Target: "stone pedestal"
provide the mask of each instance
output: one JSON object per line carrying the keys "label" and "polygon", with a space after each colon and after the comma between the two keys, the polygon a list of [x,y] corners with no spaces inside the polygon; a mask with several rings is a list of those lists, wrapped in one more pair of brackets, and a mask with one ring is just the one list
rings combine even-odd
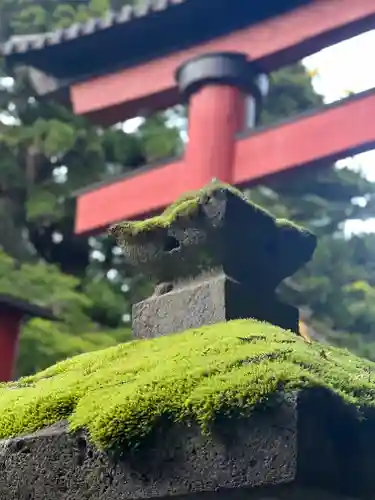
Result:
{"label": "stone pedestal", "polygon": [[137,452],[130,453],[125,451],[116,458],[98,450],[91,445],[85,431],[69,434],[64,422],[31,435],[0,441],[0,498],[5,500],[135,500],[178,496],[193,500],[354,500],[375,498],[375,477],[372,470],[375,457],[375,415],[367,413],[365,421],[360,421],[353,407],[346,406],[325,390],[312,390],[286,397],[271,409],[255,412],[252,417],[239,420],[222,421],[213,428],[210,436],[205,437],[197,427],[178,424],[158,433]]}
{"label": "stone pedestal", "polygon": [[196,493],[215,491],[222,488],[251,488],[262,485],[276,485],[292,482],[296,474],[297,456],[297,426],[295,397],[289,397],[280,407],[278,411],[267,415],[262,414],[218,428],[213,437],[203,437],[199,428],[176,425],[166,433],[162,433],[135,455],[125,455],[117,460],[93,448],[84,432],[71,435],[67,433],[66,425],[62,423],[30,436],[0,442],[0,498],[6,500],[28,499],[33,500],[106,500],[159,498],[174,495],[192,495]]}
{"label": "stone pedestal", "polygon": [[233,280],[224,275],[208,276],[200,281],[194,281],[186,286],[178,287],[161,295],[154,295],[134,305],[132,310],[133,324],[133,337],[138,338],[150,338],[183,331],[193,328],[241,318],[252,318],[265,321],[295,332],[298,331],[298,311],[293,307],[282,303],[273,295],[264,295],[257,293],[250,287]]}

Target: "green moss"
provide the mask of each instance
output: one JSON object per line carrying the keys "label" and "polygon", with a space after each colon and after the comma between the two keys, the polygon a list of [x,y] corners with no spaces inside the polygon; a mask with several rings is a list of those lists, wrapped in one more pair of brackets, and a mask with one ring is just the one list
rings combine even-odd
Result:
{"label": "green moss", "polygon": [[22,379],[14,383],[0,386],[0,437],[5,438],[36,430],[66,418],[72,429],[87,428],[98,447],[111,447],[120,443],[125,446],[137,444],[158,425],[162,417],[167,417],[172,421],[188,420],[197,422],[204,428],[220,414],[248,414],[256,407],[265,403],[280,390],[288,391],[305,387],[319,386],[328,388],[336,393],[346,402],[361,407],[373,406],[375,402],[375,388],[372,370],[375,365],[336,348],[323,347],[326,355],[322,357],[322,345],[309,344],[288,332],[271,325],[250,320],[241,320],[202,328],[175,335],[144,341],[135,341],[97,352],[84,354],[59,363],[36,375]]}
{"label": "green moss", "polygon": [[[250,201],[244,196],[242,192],[230,185],[222,183],[218,181],[214,181],[200,190],[186,193],[175,202],[166,208],[162,214],[142,221],[126,221],[116,225],[110,230],[113,234],[124,239],[128,236],[134,236],[138,234],[147,232],[156,228],[168,228],[176,218],[194,214],[197,209],[206,196],[219,189],[225,189],[239,197],[254,207],[254,209],[261,212],[266,216],[274,218],[268,211]],[[300,229],[288,220],[274,220],[279,227],[286,226],[292,227]]]}

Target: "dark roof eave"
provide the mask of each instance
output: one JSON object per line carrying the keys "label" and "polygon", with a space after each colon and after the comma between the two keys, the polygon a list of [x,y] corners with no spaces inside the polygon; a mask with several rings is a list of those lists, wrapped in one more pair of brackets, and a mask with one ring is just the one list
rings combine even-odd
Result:
{"label": "dark roof eave", "polygon": [[57,321],[58,319],[52,312],[50,309],[32,303],[28,301],[14,296],[9,294],[0,294],[0,309],[4,308],[21,312],[25,316],[37,317],[53,321]]}
{"label": "dark roof eave", "polygon": [[211,40],[268,18],[279,15],[302,5],[312,2],[314,0],[286,0],[276,5],[274,0],[266,0],[260,3],[239,2],[234,8],[230,0],[143,0],[140,6],[134,7],[127,6],[118,13],[110,12],[104,20],[94,19],[82,24],[75,24],[69,28],[46,34],[14,38],[5,43],[2,50],[8,67],[12,68],[18,65],[31,66],[58,79],[74,81],[79,81],[135,66],[180,50]]}
{"label": "dark roof eave", "polygon": [[37,51],[49,46],[61,44],[83,36],[90,36],[97,32],[108,29],[116,25],[123,25],[158,12],[165,11],[171,7],[185,2],[189,0],[145,0],[134,5],[125,5],[119,12],[110,11],[102,18],[94,18],[82,23],[76,23],[67,28],[57,30],[53,32],[20,36],[14,36],[4,43],[1,52],[6,58],[12,55],[21,54],[33,51]]}

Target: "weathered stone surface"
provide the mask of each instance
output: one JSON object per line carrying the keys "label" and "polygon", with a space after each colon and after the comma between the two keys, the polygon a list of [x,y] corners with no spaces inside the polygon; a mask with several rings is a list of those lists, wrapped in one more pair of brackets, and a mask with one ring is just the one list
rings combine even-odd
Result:
{"label": "weathered stone surface", "polygon": [[281,281],[295,272],[311,258],[316,246],[316,236],[286,221],[276,219],[263,209],[247,201],[233,190],[214,184],[212,188],[208,187],[201,192],[193,193],[183,201],[177,201],[175,207],[169,207],[164,215],[142,222],[133,222],[119,224],[110,229],[123,251],[126,262],[135,267],[158,283],[186,281],[200,276],[202,272],[215,268],[234,280],[242,283],[246,282],[254,288],[274,291]]}
{"label": "weathered stone surface", "polygon": [[221,488],[252,488],[262,485],[277,485],[292,482],[296,475],[297,445],[296,434],[297,426],[295,397],[286,398],[278,411],[257,414],[246,420],[232,421],[217,428],[211,439],[203,437],[198,429],[193,427],[176,426],[158,436],[136,455],[126,455],[116,461],[94,449],[88,441],[85,433],[68,434],[63,423],[32,435],[0,442],[0,498],[10,500],[104,500],[141,499],[171,495],[184,495],[208,491],[216,491]]}
{"label": "weathered stone surface", "polygon": [[209,276],[201,281],[194,280],[190,285],[179,287],[161,295],[154,295],[149,298],[134,305],[132,313],[133,321],[132,330],[134,338],[150,338],[168,334],[180,332],[203,325],[208,325],[239,318],[245,318],[250,317],[268,322],[293,331],[298,331],[298,313],[295,308],[282,303],[273,296],[264,296],[250,288],[229,278],[222,274]]}
{"label": "weathered stone surface", "polygon": [[327,391],[320,389],[303,392],[299,395],[298,406],[298,463],[296,480],[298,484],[311,489],[316,488],[355,498],[371,499],[375,498],[375,476],[373,472],[373,465],[375,461],[375,410],[368,410],[360,416],[356,411],[354,406],[344,405],[338,397]]}
{"label": "weathered stone surface", "polygon": [[219,491],[212,493],[197,494],[182,497],[185,499],[198,500],[283,500],[358,500],[353,497],[344,496],[318,489],[309,489],[303,488],[293,485],[288,485],[284,486],[278,486],[267,488],[262,488],[253,490],[245,489]]}
{"label": "weathered stone surface", "polygon": [[289,306],[283,306],[276,298],[275,290],[282,280],[291,275],[311,258],[316,246],[315,236],[286,221],[277,220],[264,210],[248,201],[232,188],[214,184],[177,202],[161,216],[146,221],[123,223],[112,228],[111,232],[123,250],[126,262],[156,282],[155,294],[133,308],[133,332],[136,337],[153,337],[226,320],[252,317],[298,332],[298,312]]}
{"label": "weathered stone surface", "polygon": [[96,450],[90,443],[85,432],[68,434],[64,422],[36,434],[0,442],[0,498],[5,500],[115,500],[157,498],[178,495],[197,500],[229,498],[235,500],[255,499],[260,500],[348,500],[375,498],[375,478],[372,470],[375,457],[375,417],[373,413],[364,415],[366,420],[360,420],[352,407],[345,406],[328,391],[320,389],[302,392],[296,397],[286,398],[279,408],[258,413],[247,419],[222,422],[214,431],[212,438],[203,437],[197,428],[177,425],[158,434],[135,454],[124,454],[116,459]]}

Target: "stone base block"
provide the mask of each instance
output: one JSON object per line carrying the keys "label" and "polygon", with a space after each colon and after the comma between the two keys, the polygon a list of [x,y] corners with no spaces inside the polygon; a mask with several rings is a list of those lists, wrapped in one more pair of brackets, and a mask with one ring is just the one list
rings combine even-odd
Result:
{"label": "stone base block", "polygon": [[96,450],[89,442],[84,432],[73,434],[67,433],[66,426],[62,423],[35,434],[0,442],[0,498],[5,500],[106,500],[141,499],[179,495],[191,495],[206,492],[216,492],[221,489],[228,490],[285,484],[293,481],[296,475],[297,457],[297,440],[296,399],[293,395],[282,403],[279,409],[267,414],[261,412],[248,419],[234,421],[218,426],[211,438],[203,437],[198,428],[177,425],[156,435],[151,442],[135,455],[126,455],[116,460]]}
{"label": "stone base block", "polygon": [[34,434],[0,442],[0,500],[140,500],[181,495],[186,499],[193,500],[369,500],[375,499],[375,476],[372,469],[375,459],[375,411],[365,413],[360,420],[353,407],[345,405],[328,391],[317,388],[284,398],[279,407],[254,413],[249,419],[223,421],[214,427],[212,437],[204,437],[198,428],[174,425],[168,430],[159,431],[135,454],[124,453],[116,459],[94,448],[84,431],[73,434],[68,434],[65,423],[61,423]]}
{"label": "stone base block", "polygon": [[253,318],[271,323],[298,333],[298,309],[282,303],[273,295],[263,295],[261,289],[255,290],[232,280],[223,274],[198,282],[194,282],[187,286],[177,288],[162,295],[154,295],[145,300],[134,305],[132,313],[133,322],[132,329],[135,338],[150,338],[179,332],[189,329],[231,320],[245,318]]}

